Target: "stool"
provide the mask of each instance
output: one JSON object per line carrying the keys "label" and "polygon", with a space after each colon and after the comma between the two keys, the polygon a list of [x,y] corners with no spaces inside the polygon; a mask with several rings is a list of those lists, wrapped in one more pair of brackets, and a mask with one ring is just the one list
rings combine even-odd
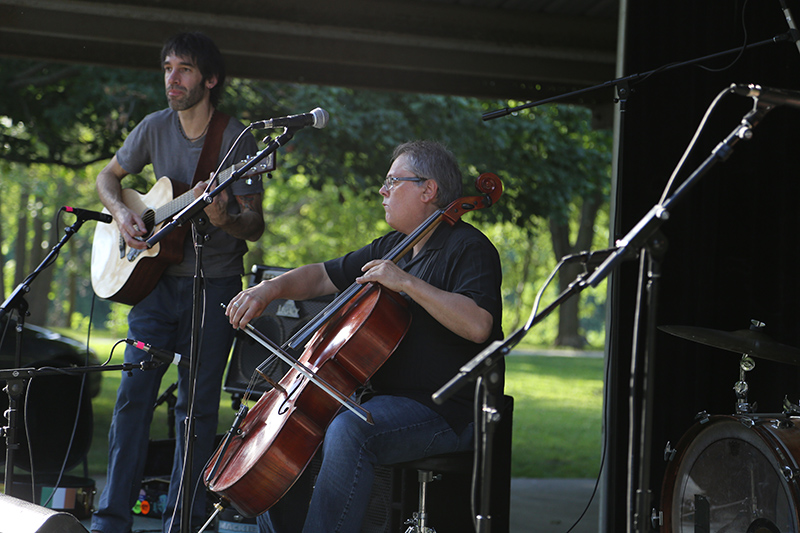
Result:
{"label": "stool", "polygon": [[419,491],[419,498],[418,509],[414,512],[412,517],[404,522],[409,526],[404,533],[435,533],[435,529],[428,524],[427,497],[428,483],[441,479],[443,474],[454,473],[468,473],[472,470],[474,451],[464,451],[427,457],[417,460],[392,465],[393,468],[406,469],[414,469],[418,471]]}

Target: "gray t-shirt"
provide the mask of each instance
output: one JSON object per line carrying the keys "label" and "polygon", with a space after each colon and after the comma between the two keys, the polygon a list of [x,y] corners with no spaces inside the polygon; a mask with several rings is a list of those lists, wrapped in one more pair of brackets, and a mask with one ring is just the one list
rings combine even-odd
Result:
{"label": "gray t-shirt", "polygon": [[[166,176],[175,181],[191,185],[205,138],[191,142],[184,137],[180,128],[177,112],[167,108],[147,116],[133,129],[116,155],[118,162],[127,173],[138,174],[150,163],[157,178]],[[208,277],[221,277],[244,274],[242,256],[248,251],[246,243],[209,224],[207,228],[209,238],[204,243],[202,255],[203,274]],[[182,263],[169,266],[165,274],[181,276],[194,276],[196,258],[190,232],[184,244],[184,259]],[[242,139],[222,166],[223,170],[257,152],[255,139],[248,132]],[[249,180],[241,179],[233,183],[227,191],[234,195],[260,194],[264,189],[259,175]],[[231,118],[223,134],[218,165],[245,126],[236,119]],[[239,205],[232,196],[227,209],[232,213],[239,213]]]}

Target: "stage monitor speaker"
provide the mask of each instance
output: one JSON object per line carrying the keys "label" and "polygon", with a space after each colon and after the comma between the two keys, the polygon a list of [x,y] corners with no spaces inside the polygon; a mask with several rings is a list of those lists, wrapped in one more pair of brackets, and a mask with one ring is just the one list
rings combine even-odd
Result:
{"label": "stage monitor speaker", "polygon": [[70,513],[56,511],[0,493],[0,533],[86,533],[85,527]]}
{"label": "stage monitor speaker", "polygon": [[[251,322],[253,326],[276,344],[281,345],[312,318],[325,308],[333,300],[334,295],[302,301],[278,299],[270,303],[261,316]],[[254,370],[273,355],[246,334],[237,331],[233,344],[232,353],[223,389],[235,397],[240,397],[247,389]],[[261,282],[275,277],[289,270],[285,268],[257,265],[253,267],[248,286],[251,287]],[[275,356],[268,365],[264,373],[277,382],[288,370],[289,366]],[[257,398],[272,387],[262,380],[251,391],[252,397]],[[299,350],[290,350],[289,354],[297,358],[303,353]]]}

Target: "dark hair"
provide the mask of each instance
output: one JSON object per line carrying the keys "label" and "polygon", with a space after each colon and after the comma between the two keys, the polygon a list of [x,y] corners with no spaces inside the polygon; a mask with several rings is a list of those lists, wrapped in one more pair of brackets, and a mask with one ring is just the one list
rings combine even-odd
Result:
{"label": "dark hair", "polygon": [[210,102],[215,108],[219,104],[226,76],[224,58],[215,44],[209,37],[200,32],[188,32],[175,35],[164,43],[161,53],[161,64],[163,65],[166,56],[172,54],[192,59],[201,72],[204,82],[215,75],[218,83],[210,90]]}
{"label": "dark hair", "polygon": [[433,180],[438,183],[438,191],[435,205],[441,208],[447,206],[462,195],[462,175],[455,157],[445,146],[435,141],[423,140],[417,140],[404,143],[396,147],[393,153],[392,162],[402,155],[407,157],[409,168],[416,176]]}

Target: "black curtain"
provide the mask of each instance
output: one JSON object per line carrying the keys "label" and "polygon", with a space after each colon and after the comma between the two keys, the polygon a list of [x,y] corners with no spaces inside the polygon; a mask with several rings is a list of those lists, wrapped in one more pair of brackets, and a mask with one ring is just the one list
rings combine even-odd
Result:
{"label": "black curtain", "polygon": [[[686,325],[728,331],[747,329],[752,318],[766,323],[765,334],[777,343],[800,347],[800,286],[797,266],[800,253],[800,109],[782,105],[770,111],[754,130],[752,139],[739,141],[728,159],[715,165],[673,209],[661,229],[667,248],[663,258],[655,308],[645,308],[657,325]],[[631,1],[627,7],[625,76],[667,67],[631,82],[622,117],[621,159],[616,192],[618,209],[614,237],[624,237],[657,201],[713,98],[732,83],[754,84],[800,91],[800,53],[794,43],[771,41],[790,30],[779,0],[674,0],[669,2]],[[627,479],[639,476],[628,468],[629,453],[650,475],[649,487],[639,487],[653,494],[646,511],[660,510],[666,465],[662,455],[668,440],[674,445],[695,422],[695,414],[704,410],[715,416],[735,413],[734,384],[739,378],[739,354],[695,343],[658,331],[653,337],[651,417],[653,424],[649,449],[652,460],[642,464],[640,451],[628,449],[632,345],[639,264],[629,260],[614,273],[609,342],[610,346],[607,415],[608,456],[603,525],[606,531],[625,531],[630,504],[626,493]],[[750,402],[757,402],[759,412],[780,412],[784,395],[797,404],[800,394],[800,373],[797,366],[756,357],[756,368],[747,375]],[[753,99],[731,94],[724,97],[707,124],[675,184],[680,184],[739,123],[753,105]],[[767,43],[688,66],[669,65],[742,47],[745,25],[748,44]],[[786,0],[791,13],[800,18],[800,0]],[[643,352],[644,340],[635,351]],[[636,530],[649,531],[649,525]]]}

